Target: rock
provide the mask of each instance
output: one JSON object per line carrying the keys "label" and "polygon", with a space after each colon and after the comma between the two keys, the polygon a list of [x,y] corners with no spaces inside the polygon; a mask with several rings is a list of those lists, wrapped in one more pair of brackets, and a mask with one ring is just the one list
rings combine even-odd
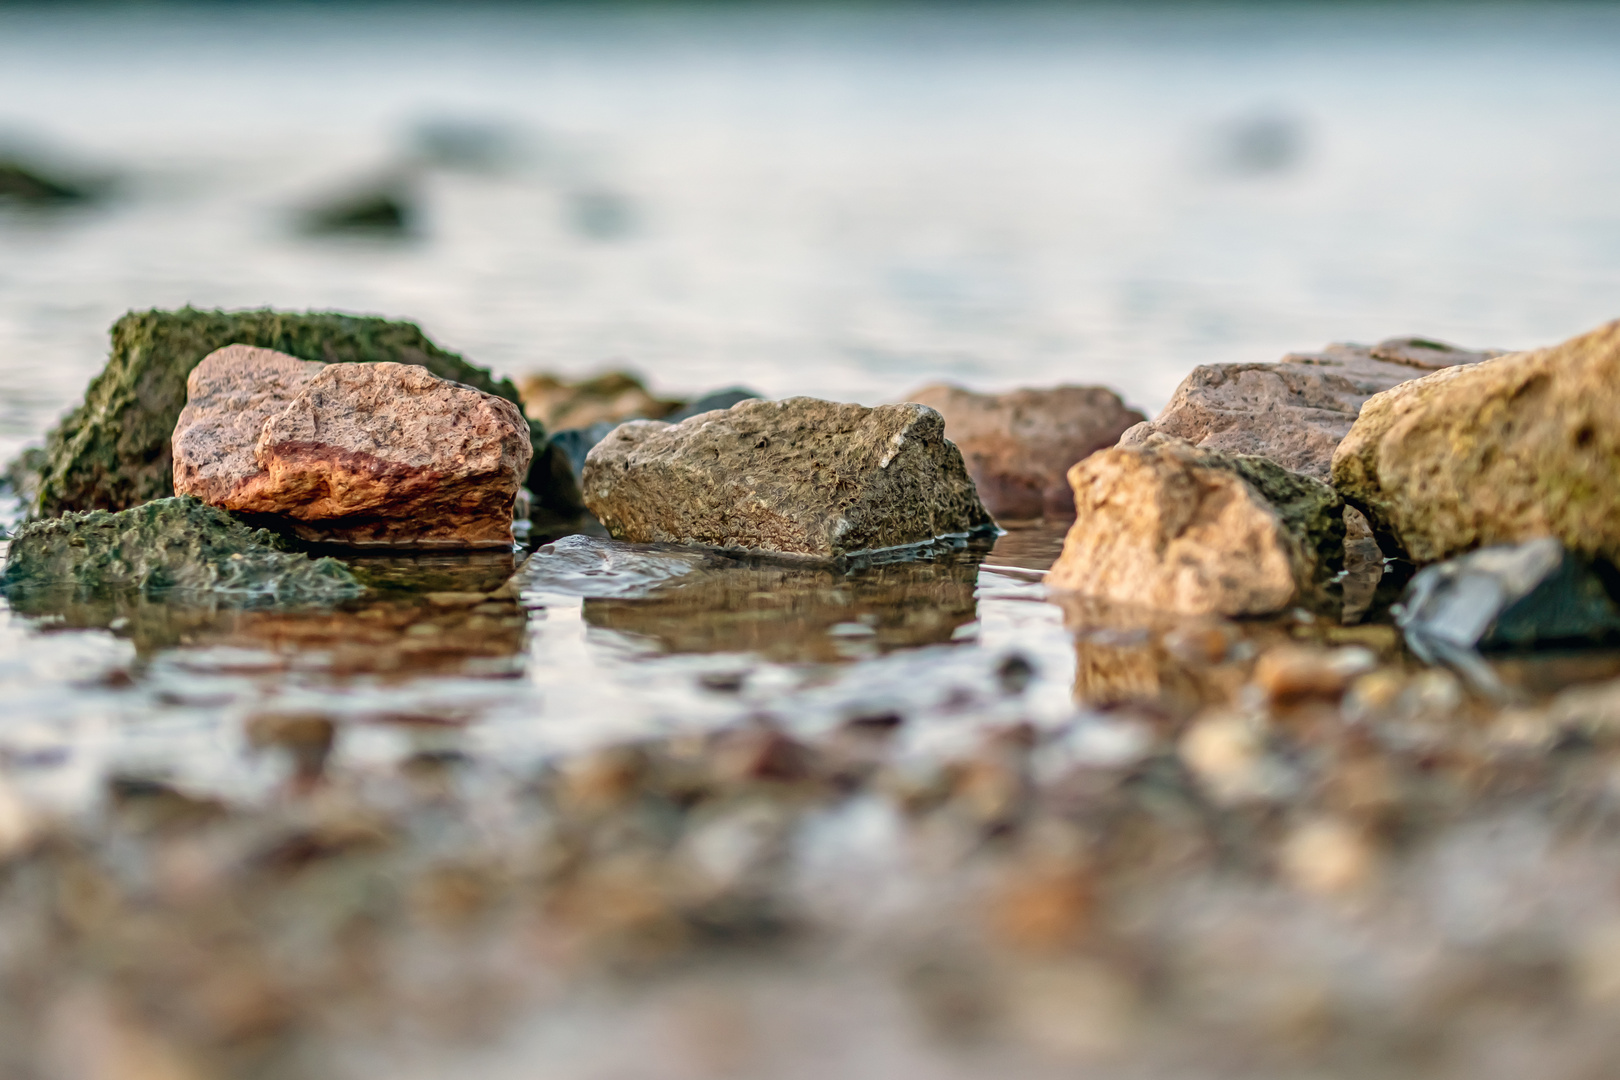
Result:
{"label": "rock", "polygon": [[1556,346],[1499,358],[1477,366],[1447,369],[1370,398],[1333,460],[1333,482],[1347,500],[1365,512],[1380,539],[1395,542],[1418,563],[1432,562],[1485,545],[1515,543],[1551,534],[1578,553],[1620,560],[1620,487],[1615,484],[1620,451],[1620,327],[1620,320]]}
{"label": "rock", "polygon": [[[185,310],[130,313],[115,323],[111,331],[112,349],[106,368],[89,384],[84,401],[47,437],[46,458],[34,511],[44,516],[89,509],[121,510],[173,494],[171,437],[186,399],[188,375],[204,357],[230,343],[276,350],[299,359],[332,363],[385,361],[419,365],[436,375],[518,403],[517,388],[435,345],[414,324],[325,312],[294,314],[265,309],[237,312]],[[527,483],[541,509],[562,514],[577,513],[581,506],[567,458],[549,447],[542,424],[530,423],[534,456]]]}
{"label": "rock", "polygon": [[1354,680],[1377,668],[1376,658],[1370,650],[1359,646],[1348,646],[1332,650],[1314,649],[1292,644],[1273,648],[1260,657],[1255,667],[1253,681],[1271,703],[1285,706],[1316,698],[1336,700],[1342,696]]}
{"label": "rock", "polygon": [[61,175],[54,175],[38,165],[24,160],[0,158],[0,204],[13,203],[23,207],[40,208],[63,206],[84,203],[95,199],[99,185]]}
{"label": "rock", "polygon": [[1450,658],[1454,650],[1529,647],[1554,643],[1597,642],[1620,636],[1620,609],[1603,578],[1617,579],[1612,567],[1596,568],[1590,561],[1568,552],[1556,538],[1545,537],[1519,545],[1490,547],[1421,570],[1409,584],[1396,616],[1412,651],[1427,662]]}
{"label": "rock", "polygon": [[300,231],[314,236],[350,234],[366,234],[382,237],[400,237],[408,235],[412,229],[414,199],[402,180],[387,180],[380,184],[334,195],[300,212],[298,219]]}
{"label": "rock", "polygon": [[1353,424],[1363,403],[1371,396],[1436,369],[1475,363],[1499,354],[1491,350],[1472,351],[1420,338],[1399,338],[1371,347],[1335,343],[1319,353],[1288,354],[1278,363],[1201,365],[1186,377],[1158,417],[1124,432],[1119,445],[1140,445],[1155,433],[1184,439],[1203,448],[1266,457],[1292,471],[1327,481],[1334,450]]}
{"label": "rock", "polygon": [[926,542],[941,537],[987,530],[994,525],[976,495],[957,448],[943,437],[943,419],[932,409],[916,404],[870,408],[800,397],[777,402],[746,401],[724,411],[701,414],[675,425],[641,420],[621,425],[587,455],[584,484],[587,505],[615,538],[635,542],[667,542],[832,560],[856,553]]}
{"label": "rock", "polygon": [[122,512],[92,511],[27,523],[13,535],[0,588],[64,583],[92,589],[132,589],[150,594],[168,590],[201,591],[247,597],[268,597],[287,602],[329,602],[359,595],[363,589],[343,564],[331,558],[314,559],[282,550],[276,535],[248,527],[225,512],[188,496],[159,500]]}
{"label": "rock", "polygon": [[[598,421],[587,426],[553,431],[552,442],[568,459],[577,481],[582,479],[585,460],[590,450],[622,421],[610,419]],[[706,395],[691,402],[662,417],[666,423],[676,423],[705,412],[727,409],[741,401],[762,397],[757,393],[741,388],[731,388]]]}
{"label": "rock", "polygon": [[983,502],[997,519],[1072,519],[1075,505],[1065,475],[1069,467],[1096,451],[1114,445],[1124,431],[1146,419],[1136,410],[1127,408],[1116,393],[1101,387],[1061,386],[1049,389],[1023,389],[997,395],[981,394],[941,383],[916,391],[907,399],[933,407],[945,417],[946,434],[960,449]]}
{"label": "rock", "polygon": [[603,421],[616,423],[639,418],[660,419],[680,407],[680,402],[655,398],[635,375],[625,372],[611,372],[576,382],[570,382],[546,373],[532,374],[519,381],[519,392],[527,415],[544,423],[549,430],[584,428]]}
{"label": "rock", "polygon": [[438,378],[421,366],[387,363],[324,365],[236,344],[209,354],[188,378],[190,399],[179,419],[173,443],[176,490],[233,511],[266,516],[305,539],[364,547],[459,548],[510,548],[513,505],[532,454],[527,423],[516,405],[502,398]]}
{"label": "rock", "polygon": [[1100,452],[1070,468],[1069,479],[1075,493],[1077,518],[1046,581],[1050,588],[1076,591],[1116,602],[1189,614],[1266,615],[1295,606],[1336,614],[1341,601],[1336,577],[1342,567],[1344,528],[1340,498],[1324,483],[1292,473],[1264,458],[1207,451],[1161,436],[1137,446],[1123,446]]}

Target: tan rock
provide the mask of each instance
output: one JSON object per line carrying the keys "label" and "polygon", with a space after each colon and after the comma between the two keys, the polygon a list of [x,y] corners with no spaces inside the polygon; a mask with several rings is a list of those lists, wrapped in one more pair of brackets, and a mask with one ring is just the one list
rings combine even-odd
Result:
{"label": "tan rock", "polygon": [[1575,552],[1620,559],[1620,338],[1620,320],[1553,347],[1501,357],[1474,367],[1446,369],[1371,398],[1333,459],[1333,482],[1347,500],[1363,510],[1380,536],[1396,541],[1416,562],[1432,562],[1479,547],[1553,535]]}
{"label": "tan rock", "polygon": [[188,377],[188,400],[174,435],[176,489],[227,509],[261,516],[310,540],[370,547],[509,548],[513,505],[532,455],[527,424],[514,403],[438,377],[419,366],[393,363],[319,365],[261,349],[230,346],[206,357]]}
{"label": "tan rock", "polygon": [[679,407],[680,402],[660,399],[652,395],[637,377],[626,372],[611,372],[578,381],[569,381],[548,373],[531,374],[519,380],[518,387],[526,414],[542,422],[552,431],[584,427],[603,421],[618,422],[639,418],[661,418]]}
{"label": "tan rock", "polygon": [[1022,389],[994,396],[939,383],[913,392],[907,400],[931,406],[944,416],[946,436],[959,447],[985,507],[999,519],[1072,519],[1074,502],[1065,475],[1069,467],[1098,450],[1114,445],[1126,429],[1146,418],[1124,404],[1117,394],[1103,387],[1061,386],[1048,389]]}
{"label": "tan rock", "polygon": [[1216,453],[1160,436],[1140,446],[1118,447],[1095,454],[1069,470],[1078,515],[1046,580],[1050,588],[1071,590],[1121,603],[1191,614],[1264,615],[1298,605],[1335,614],[1341,601],[1335,577],[1343,563],[1342,503],[1326,484],[1290,472],[1263,458]]}
{"label": "tan rock", "polygon": [[774,402],[749,401],[672,424],[640,420],[622,424],[589,452],[583,474],[586,503],[615,539],[686,544],[833,559],[852,553],[899,546],[988,528],[992,523],[974,491],[958,450],[944,438],[942,417],[932,409],[917,404],[864,407],[803,397]]}
{"label": "tan rock", "polygon": [[1158,417],[1125,431],[1119,445],[1140,445],[1155,433],[1181,438],[1207,449],[1266,457],[1291,470],[1326,481],[1334,450],[1355,421],[1362,404],[1373,395],[1438,369],[1475,363],[1500,354],[1493,350],[1470,350],[1417,338],[1400,338],[1369,347],[1334,343],[1318,353],[1287,354],[1280,362],[1202,365],[1187,376]]}

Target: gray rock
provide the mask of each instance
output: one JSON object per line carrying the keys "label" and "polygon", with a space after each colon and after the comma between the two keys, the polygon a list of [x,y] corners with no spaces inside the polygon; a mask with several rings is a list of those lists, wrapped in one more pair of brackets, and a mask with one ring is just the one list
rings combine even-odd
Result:
{"label": "gray rock", "polygon": [[131,589],[150,594],[176,590],[301,602],[330,602],[359,595],[363,588],[343,564],[331,558],[314,559],[282,549],[280,539],[272,533],[248,527],[224,511],[185,496],[158,500],[122,512],[92,511],[27,523],[13,535],[0,589],[65,583],[92,589]]}
{"label": "gray rock", "polygon": [[1458,650],[1521,648],[1577,642],[1597,642],[1620,636],[1620,609],[1603,576],[1614,577],[1613,569],[1568,552],[1555,537],[1543,537],[1520,544],[1491,547],[1424,568],[1412,579],[1397,611],[1397,621],[1414,653],[1428,662],[1454,659]]}
{"label": "gray rock", "polygon": [[1493,350],[1469,350],[1422,338],[1397,338],[1372,346],[1333,344],[1318,353],[1289,354],[1277,363],[1201,365],[1186,377],[1158,417],[1130,428],[1121,437],[1119,446],[1141,445],[1154,433],[1184,439],[1206,449],[1265,457],[1292,471],[1327,481],[1334,452],[1354,423],[1364,402],[1377,393],[1442,368],[1475,363],[1500,354]]}
{"label": "gray rock", "polygon": [[727,409],[743,401],[754,399],[764,399],[766,395],[741,387],[733,387],[706,394],[693,400],[661,418],[668,423],[678,423],[705,412]]}
{"label": "gray rock", "polygon": [[588,454],[584,476],[587,506],[616,539],[696,545],[831,560],[861,552],[924,543],[940,537],[993,529],[993,522],[976,495],[958,449],[945,439],[943,418],[935,410],[916,404],[867,407],[794,397],[780,402],[745,401],[725,411],[704,413],[673,425],[652,420],[621,424]]}

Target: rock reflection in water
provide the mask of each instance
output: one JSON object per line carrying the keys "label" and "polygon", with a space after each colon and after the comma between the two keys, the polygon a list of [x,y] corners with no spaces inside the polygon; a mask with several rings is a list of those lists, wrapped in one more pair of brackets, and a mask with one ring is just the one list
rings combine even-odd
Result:
{"label": "rock reflection in water", "polygon": [[235,647],[271,654],[286,665],[345,674],[515,674],[521,667],[526,621],[514,595],[502,589],[514,570],[510,553],[483,553],[354,558],[350,564],[369,589],[367,596],[331,607],[247,606],[208,594],[173,594],[153,599],[134,591],[89,591],[69,585],[13,590],[7,599],[12,610],[51,630],[105,629],[131,641],[141,662],[173,648]]}
{"label": "rock reflection in water", "polygon": [[975,621],[978,558],[968,552],[925,561],[895,563],[846,572],[828,568],[764,562],[701,567],[639,599],[593,598],[584,602],[584,618],[591,625],[653,639],[668,653],[753,652],[776,662],[829,661],[914,646],[949,642],[958,628]]}

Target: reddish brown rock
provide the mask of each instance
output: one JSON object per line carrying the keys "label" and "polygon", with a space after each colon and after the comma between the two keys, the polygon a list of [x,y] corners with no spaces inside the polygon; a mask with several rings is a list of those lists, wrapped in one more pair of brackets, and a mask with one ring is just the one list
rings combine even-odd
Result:
{"label": "reddish brown rock", "polygon": [[188,377],[188,402],[174,436],[176,489],[224,508],[266,517],[306,539],[364,547],[499,548],[512,544],[512,506],[533,454],[526,422],[514,403],[438,377],[419,366],[389,363],[323,365],[303,362],[267,350],[230,346],[206,357]]}
{"label": "reddish brown rock", "polygon": [[1065,475],[1069,467],[1098,450],[1114,445],[1125,430],[1145,419],[1141,413],[1126,406],[1116,393],[1101,387],[1063,386],[1047,389],[1022,389],[998,395],[982,394],[940,383],[917,390],[908,400],[928,405],[944,415],[946,436],[958,446],[985,507],[1000,520],[1042,518],[1069,520],[1074,516],[1074,501]]}
{"label": "reddish brown rock", "polygon": [[1122,446],[1141,445],[1154,433],[1184,439],[1204,449],[1266,457],[1290,470],[1325,481],[1329,476],[1334,451],[1355,422],[1363,403],[1376,394],[1439,369],[1478,362],[1500,354],[1493,350],[1469,350],[1421,338],[1398,338],[1370,347],[1334,343],[1318,353],[1287,354],[1281,362],[1201,365],[1187,376],[1158,417],[1127,430],[1119,441]]}

